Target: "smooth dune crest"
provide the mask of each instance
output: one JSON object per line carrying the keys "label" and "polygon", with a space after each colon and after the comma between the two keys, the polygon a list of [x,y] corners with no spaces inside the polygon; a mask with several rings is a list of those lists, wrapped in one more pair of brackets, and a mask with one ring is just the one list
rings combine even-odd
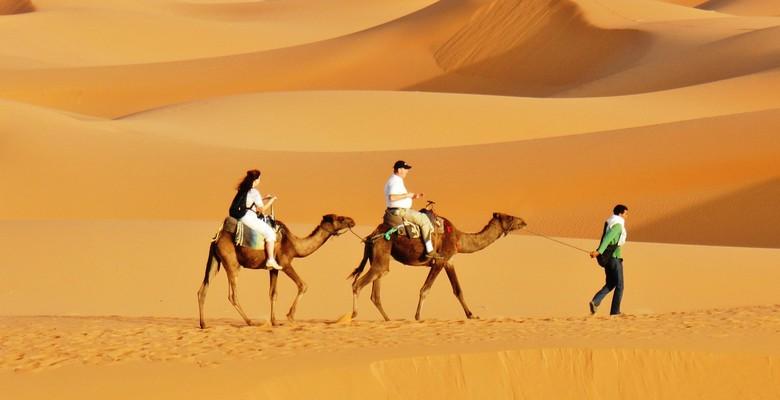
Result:
{"label": "smooth dune crest", "polygon": [[694,7],[702,4],[707,2],[709,0],[659,0],[668,3],[675,4],[690,7]]}
{"label": "smooth dune crest", "polygon": [[641,57],[650,43],[650,34],[632,29],[604,29],[591,24],[585,19],[579,4],[568,0],[532,0],[526,1],[496,0],[482,8],[451,38],[436,50],[434,57],[446,74],[412,86],[411,89],[439,91],[536,96],[552,94],[559,90],[604,76]]}
{"label": "smooth dune crest", "polygon": [[780,16],[780,2],[773,0],[709,0],[697,5],[696,8],[721,12],[730,14],[748,16]]}
{"label": "smooth dune crest", "polygon": [[0,0],[0,15],[9,15],[25,13],[32,12],[36,10],[35,6],[33,4],[30,0]]}
{"label": "smooth dune crest", "polygon": [[[168,106],[128,116],[105,124],[191,142],[250,150],[283,151],[385,151],[452,147],[528,140],[575,135],[773,109],[780,107],[780,99],[765,89],[780,82],[780,68],[772,71],[673,90],[618,97],[545,99],[439,93],[421,93],[378,91],[316,91],[246,94]],[[745,98],[737,104],[725,103],[721,99],[730,97]],[[394,136],[410,140],[391,140]],[[389,119],[387,110],[392,110],[393,117]],[[693,101],[698,107],[688,107]],[[305,119],[297,117],[302,113],[306,115]]]}
{"label": "smooth dune crest", "polygon": [[[704,27],[713,19],[707,12],[695,10],[708,17],[680,21],[679,8],[688,12],[693,9],[656,3],[656,20],[646,23],[639,19],[610,17],[609,29],[595,25],[584,18],[606,8],[588,1],[508,0],[457,2],[448,0],[435,3],[413,13],[367,30],[306,45],[235,55],[149,64],[120,65],[105,67],[14,70],[0,77],[0,96],[12,99],[94,115],[116,117],[171,104],[215,97],[255,92],[301,90],[422,90],[469,93],[510,94],[585,96],[643,92],[702,83],[702,78],[694,72],[708,54],[680,64],[663,80],[648,76],[639,68],[646,63],[663,65],[666,59],[712,39],[693,36],[675,36],[658,44],[656,40],[668,24],[659,18],[668,13],[678,28],[683,24]],[[744,63],[717,64],[718,74],[707,74],[704,79],[721,79],[766,69],[776,64],[771,55],[767,55],[751,70],[753,58],[747,57]],[[647,51],[648,39],[652,44],[653,58],[636,60]],[[619,2],[609,2],[609,10],[628,6]],[[727,31],[720,38],[741,34],[745,31]],[[742,59],[729,52],[729,60]]]}

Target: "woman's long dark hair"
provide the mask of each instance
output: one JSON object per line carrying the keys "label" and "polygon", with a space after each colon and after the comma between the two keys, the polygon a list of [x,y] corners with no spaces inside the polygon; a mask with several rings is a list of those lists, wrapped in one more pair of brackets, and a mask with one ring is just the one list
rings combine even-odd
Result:
{"label": "woman's long dark hair", "polygon": [[261,173],[258,169],[247,170],[246,175],[237,187],[237,191],[249,191],[252,187],[253,182],[260,177]]}

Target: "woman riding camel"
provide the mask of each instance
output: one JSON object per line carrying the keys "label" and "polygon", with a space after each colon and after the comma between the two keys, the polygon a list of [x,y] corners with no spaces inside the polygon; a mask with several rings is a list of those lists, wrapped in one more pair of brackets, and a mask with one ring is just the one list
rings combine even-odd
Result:
{"label": "woman riding camel", "polygon": [[260,193],[256,188],[259,183],[259,179],[261,174],[259,170],[254,169],[248,171],[243,179],[238,186],[236,196],[234,197],[233,204],[240,204],[242,198],[246,199],[244,204],[245,210],[242,215],[235,215],[234,207],[231,205],[231,216],[238,219],[245,225],[253,230],[262,234],[265,239],[266,256],[267,256],[266,266],[274,269],[281,270],[282,268],[276,261],[274,255],[274,247],[276,239],[276,234],[273,228],[262,219],[258,217],[258,214],[265,214],[278,197],[270,195],[263,198]]}

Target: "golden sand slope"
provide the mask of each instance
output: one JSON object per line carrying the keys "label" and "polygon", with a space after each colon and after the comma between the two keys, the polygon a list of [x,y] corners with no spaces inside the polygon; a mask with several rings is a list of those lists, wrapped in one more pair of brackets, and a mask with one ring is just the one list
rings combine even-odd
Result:
{"label": "golden sand slope", "polygon": [[85,66],[138,64],[202,58],[245,53],[292,46],[329,39],[370,28],[410,13],[431,4],[432,0],[371,1],[339,0],[310,0],[210,2],[162,0],[94,0],[54,1],[39,3],[40,13],[22,18],[6,18],[0,22],[0,68],[80,67]]}
{"label": "golden sand slope", "polygon": [[694,7],[707,2],[709,0],[660,0],[669,3],[681,5],[690,7]]}
{"label": "golden sand slope", "polygon": [[547,95],[567,87],[592,80],[620,69],[643,55],[651,39],[651,34],[631,29],[604,29],[587,23],[577,3],[566,1],[528,1],[500,0],[493,2],[477,11],[460,30],[436,50],[434,56],[438,64],[446,73],[431,80],[411,86],[411,90],[418,90],[519,95]]}
{"label": "golden sand slope", "polygon": [[780,3],[772,0],[709,0],[697,5],[697,8],[716,11],[729,14],[751,16],[780,16]]}
{"label": "golden sand slope", "polygon": [[[770,87],[780,86],[780,68],[771,71],[674,90],[616,97],[548,99],[429,93],[345,91],[259,93],[212,99],[170,106],[131,115],[117,122],[105,121],[102,125],[212,146],[252,150],[281,151],[401,151],[418,148],[447,148],[461,146],[491,144],[576,135],[746,113],[780,108],[780,99]],[[56,111],[38,110],[39,119]],[[22,106],[9,103],[11,109]]]}
{"label": "golden sand slope", "polygon": [[[7,248],[0,270],[5,282],[0,294],[4,315],[76,315],[169,316],[190,318],[193,325],[197,322],[196,292],[202,283],[209,242],[222,221],[106,221],[22,221],[0,222],[0,238]],[[622,310],[631,314],[652,314],[780,303],[776,287],[780,277],[780,249],[767,249],[639,243],[631,229],[625,256],[626,291]],[[525,233],[504,237],[479,253],[458,255],[453,259],[466,300],[473,312],[484,318],[509,317],[576,317],[588,315],[587,302],[604,283],[603,270],[583,252]],[[337,319],[352,309],[351,281],[344,279],[359,263],[364,248],[350,233],[331,239],[312,255],[292,263],[309,288],[298,307],[297,319]],[[420,290],[429,269],[406,267],[392,261],[390,273],[382,279],[383,305],[391,318],[411,319],[414,315]],[[269,320],[270,304],[268,295],[269,275],[267,271],[243,270],[238,276],[239,300],[251,319],[257,322]],[[445,273],[434,284],[421,313],[424,319],[464,319],[464,313],[454,295]],[[227,324],[218,318],[230,317],[236,323],[240,318],[227,299],[227,277],[221,270],[211,283],[205,305],[206,323],[215,329]],[[277,319],[283,321],[298,288],[283,274],[279,277]],[[370,300],[370,287],[360,295],[357,322],[381,318]],[[584,249],[595,248],[597,239],[564,239],[569,243]],[[316,224],[293,224],[290,229],[297,235],[307,235]],[[369,234],[371,226],[355,227],[357,234]],[[29,239],[37,235],[47,238],[44,251],[42,242]],[[700,229],[720,229],[709,223]],[[598,231],[601,221],[595,221],[593,228]],[[606,304],[599,315],[609,312]]]}
{"label": "golden sand slope", "polygon": [[35,7],[30,0],[0,0],[0,15],[8,15],[26,13],[30,12],[35,11]]}
{"label": "golden sand slope", "polygon": [[[511,7],[514,3],[480,0],[462,2],[446,0],[380,26],[338,38],[294,47],[236,55],[174,62],[77,68],[16,69],[0,76],[0,96],[94,115],[119,116],[169,104],[226,95],[264,91],[330,89],[404,89],[445,76],[434,90],[504,93],[509,86],[514,94],[539,94],[542,86],[547,94],[560,93],[567,96],[581,96],[632,93],[677,87],[763,71],[780,65],[774,54],[778,35],[764,34],[748,35],[744,30],[757,31],[779,25],[776,20],[715,17],[711,13],[655,2],[636,3],[660,15],[647,20],[624,16],[629,7],[626,2],[609,2],[609,7],[583,0],[574,5],[569,1],[555,2],[554,12],[534,25],[521,18],[526,6],[509,13],[521,19],[504,19],[490,7]],[[499,36],[497,29],[512,29],[518,21],[532,34],[484,46],[477,43]],[[581,88],[577,84],[626,69],[614,79]],[[661,69],[657,78],[643,69],[643,65],[663,65],[668,61],[676,65],[674,69]],[[551,0],[533,0],[525,3],[532,10],[545,10]],[[653,44],[643,52],[634,49],[646,40],[649,34]],[[732,63],[713,62],[713,56],[723,53]],[[534,79],[515,81],[519,76],[512,71],[523,71]],[[575,57],[583,49],[603,57]],[[604,39],[619,54],[607,56]],[[697,73],[702,65],[716,65],[703,75]],[[590,23],[580,15],[593,15],[600,25]],[[463,72],[451,83],[452,74],[448,68]],[[566,63],[567,69],[550,67],[551,63]],[[469,53],[474,48],[485,48],[488,53]],[[692,50],[711,42],[717,42],[698,52]],[[640,55],[644,55],[635,65],[627,61]],[[565,71],[576,71],[584,79],[577,78]],[[736,48],[746,49],[747,54],[734,53]]]}
{"label": "golden sand slope", "polygon": [[[739,339],[749,335],[762,339],[776,338],[780,327],[780,306],[768,305],[727,309],[717,309],[650,315],[634,315],[619,317],[521,318],[491,318],[473,321],[432,320],[419,322],[405,320],[356,322],[341,324],[326,320],[308,320],[275,328],[267,326],[244,327],[236,320],[219,320],[220,326],[201,331],[193,319],[152,317],[46,317],[0,317],[0,332],[5,344],[0,370],[37,371],[79,364],[108,365],[138,361],[166,362],[177,361],[213,366],[237,360],[264,360],[308,354],[415,346],[421,348],[455,344],[461,345],[498,344],[514,342],[516,348],[549,346],[553,342],[564,343],[581,339],[592,347],[610,346],[621,347],[628,343],[641,347],[677,342],[690,351],[716,347],[725,352],[757,353],[764,352],[777,356],[777,349],[767,342],[740,343]],[[699,343],[686,335],[699,338]]]}
{"label": "golden sand slope", "polygon": [[273,330],[261,327],[240,329],[230,324],[205,331],[197,330],[191,321],[178,319],[105,317],[101,318],[26,317],[0,317],[0,333],[5,343],[0,375],[5,394],[14,398],[35,399],[50,395],[54,389],[63,400],[113,391],[116,398],[169,398],[174,393],[187,393],[188,398],[211,398],[217,388],[229,388],[232,395],[259,398],[306,398],[317,397],[362,398],[378,396],[404,398],[425,393],[427,398],[473,398],[477,393],[495,398],[512,398],[519,393],[533,397],[580,398],[585,393],[607,399],[642,396],[665,397],[688,394],[720,399],[746,395],[755,399],[774,398],[779,394],[776,383],[779,375],[777,348],[770,343],[777,340],[780,310],[777,305],[609,319],[601,318],[488,319],[483,321],[371,322],[335,325],[322,321],[309,321]]}
{"label": "golden sand slope", "polygon": [[[2,185],[17,188],[2,197],[2,218],[168,218],[221,219],[237,178],[251,165],[264,170],[263,191],[279,195],[282,215],[290,222],[317,221],[326,211],[352,215],[360,224],[372,224],[383,205],[378,187],[386,180],[391,162],[402,157],[416,166],[408,186],[439,202],[439,211],[467,230],[482,226],[484,216],[496,210],[519,214],[549,234],[590,237],[617,198],[636,209],[635,229],[725,196],[734,196],[751,186],[776,180],[776,134],[780,120],[777,109],[575,135],[523,141],[522,123],[507,123],[521,132],[517,140],[501,143],[476,144],[459,147],[381,151],[386,137],[372,133],[372,124],[382,125],[382,119],[404,119],[391,112],[363,124],[351,124],[349,111],[330,130],[344,129],[346,139],[363,140],[369,152],[285,152],[242,149],[258,142],[252,138],[245,147],[240,136],[230,138],[231,146],[213,145],[217,141],[208,138],[191,141],[184,136],[188,125],[171,110],[161,119],[140,120],[137,126],[70,115],[9,103],[3,114]],[[777,224],[768,223],[774,214],[770,189],[754,199],[756,208],[742,210],[720,201],[711,223],[724,227],[723,235],[679,238],[681,242],[735,245],[777,246]],[[290,138],[323,141],[316,127],[292,124],[298,128],[282,134],[282,148],[295,148]],[[441,134],[460,121],[444,112],[436,123]],[[654,228],[634,238],[649,241],[670,241]],[[756,235],[745,236],[739,231],[746,221],[761,226]],[[577,111],[555,112],[555,107],[548,109],[550,122]],[[245,122],[225,110],[221,119],[240,125]],[[166,134],[165,119],[172,117],[170,124],[185,127]],[[663,96],[650,103],[637,103],[641,110],[663,103]],[[57,193],[57,208],[48,207],[48,193]],[[471,189],[470,201],[460,201],[463,186]],[[254,128],[260,137],[274,131],[261,125]],[[618,186],[602,182],[606,170]],[[357,95],[343,105],[358,104],[363,97]],[[197,107],[185,113],[200,121]],[[312,202],[312,193],[328,194]],[[377,109],[392,103],[374,102]],[[494,122],[498,128],[507,120],[498,119]],[[409,146],[416,147],[413,136],[409,136]],[[161,203],[178,205],[174,207],[160,207]],[[674,224],[668,228],[688,230]],[[558,130],[558,135],[575,126]],[[317,101],[309,104],[316,111]]]}

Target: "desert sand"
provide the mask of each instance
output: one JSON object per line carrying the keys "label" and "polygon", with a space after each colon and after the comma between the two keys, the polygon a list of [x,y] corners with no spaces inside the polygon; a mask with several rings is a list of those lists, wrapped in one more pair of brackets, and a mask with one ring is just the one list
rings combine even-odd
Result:
{"label": "desert sand", "polygon": [[[780,59],[780,4],[775,0],[142,0],[0,0],[0,357],[0,397],[12,399],[179,398],[506,398],[721,398],[780,399]],[[367,235],[378,223],[384,206],[380,189],[398,158],[413,164],[406,186],[436,202],[436,210],[463,231],[478,232],[496,211],[520,216],[529,224],[479,252],[453,258],[469,306],[482,319],[466,320],[444,273],[434,285],[418,323],[413,316],[427,269],[393,264],[383,283],[382,302],[392,321],[383,322],[364,289],[359,300],[360,316],[351,320],[351,282],[345,279],[362,257],[362,242],[350,233],[330,239],[318,252],[293,264],[308,287],[293,323],[284,319],[297,288],[281,273],[276,315],[282,326],[269,326],[268,271],[241,271],[239,300],[256,325],[246,326],[228,301],[224,270],[212,282],[206,304],[207,330],[198,329],[196,292],[202,280],[209,244],[225,215],[237,183],[248,168],[262,169],[261,191],[280,197],[274,212],[298,235],[307,235],[326,213],[354,217],[356,235]],[[593,317],[586,304],[605,279],[603,272],[582,250],[595,249],[602,224],[616,202],[629,205],[629,241],[624,250],[626,283],[622,317],[607,317],[609,297]],[[580,249],[565,246],[534,234],[547,235]]]}

